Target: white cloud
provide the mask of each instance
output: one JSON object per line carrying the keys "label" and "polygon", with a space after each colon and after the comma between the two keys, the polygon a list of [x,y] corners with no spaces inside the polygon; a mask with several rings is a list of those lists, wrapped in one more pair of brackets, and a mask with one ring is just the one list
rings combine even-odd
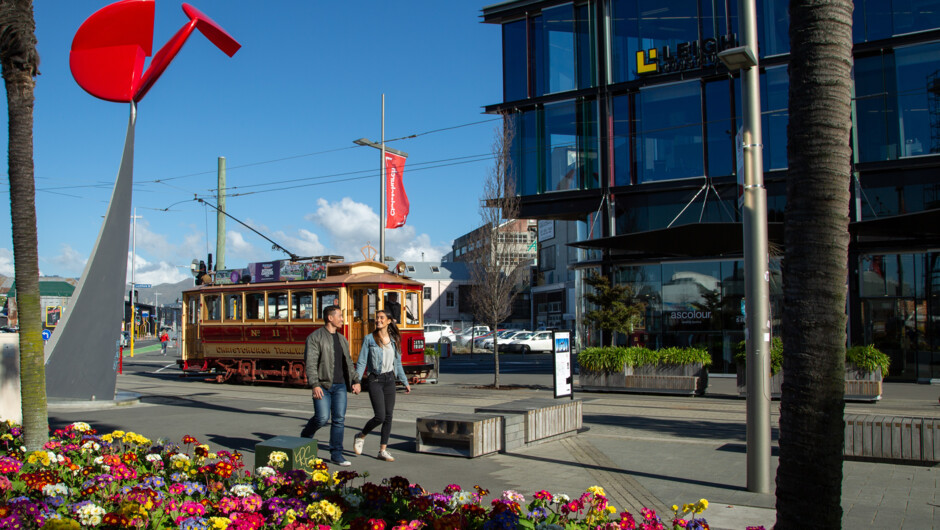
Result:
{"label": "white cloud", "polygon": [[153,284],[154,285],[166,283],[175,283],[187,278],[191,278],[191,271],[187,268],[180,267],[162,260],[158,262],[151,262],[139,255],[133,260],[133,252],[128,252],[127,275],[126,282],[131,283],[131,271],[132,263],[135,261],[136,271],[133,278],[135,283]]}
{"label": "white cloud", "polygon": [[14,276],[14,266],[13,253],[11,250],[4,248],[0,248],[0,274],[7,276]]}
{"label": "white cloud", "polygon": [[290,251],[300,256],[316,256],[328,253],[325,246],[321,243],[318,235],[306,229],[300,229],[296,236],[289,235],[282,231],[275,232],[273,239]]}
{"label": "white cloud", "polygon": [[70,277],[76,277],[80,276],[84,269],[87,259],[77,251],[67,244],[61,244],[61,253],[48,260],[53,264],[60,275]]}
{"label": "white cloud", "polygon": [[[331,244],[323,246],[332,250],[326,252],[343,255],[347,261],[357,261],[363,258],[361,250],[367,243],[378,249],[379,245],[379,215],[369,206],[347,197],[340,201],[331,203],[323,199],[318,199],[316,211],[305,216],[305,219],[323,228]],[[428,234],[417,234],[413,226],[407,225],[399,229],[386,229],[386,254],[400,260],[409,261],[420,261],[422,251],[426,261],[437,260],[451,249],[448,244],[432,245]]]}

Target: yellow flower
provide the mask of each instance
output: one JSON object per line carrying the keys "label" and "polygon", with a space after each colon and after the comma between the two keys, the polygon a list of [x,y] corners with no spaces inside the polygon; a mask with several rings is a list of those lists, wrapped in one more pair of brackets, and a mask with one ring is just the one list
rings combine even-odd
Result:
{"label": "yellow flower", "polygon": [[672,509],[674,512],[678,512],[678,510],[679,510],[677,505],[672,505]]}
{"label": "yellow flower", "polygon": [[224,517],[210,517],[208,520],[210,528],[220,530],[226,530],[232,520]]}
{"label": "yellow flower", "polygon": [[125,432],[120,430],[116,430],[111,433],[114,438],[123,438],[125,434]]}
{"label": "yellow flower", "polygon": [[288,459],[287,454],[281,451],[274,451],[269,455],[268,464],[272,468],[278,469],[282,468]]}
{"label": "yellow flower", "polygon": [[12,441],[13,439],[12,435],[8,434],[10,433],[5,433],[2,435],[0,435],[0,439],[7,441]]}
{"label": "yellow flower", "polygon": [[596,495],[606,496],[606,494],[603,488],[599,486],[593,486],[589,488],[588,487],[587,491]]}
{"label": "yellow flower", "polygon": [[695,513],[701,513],[705,511],[708,507],[708,501],[702,497],[695,506]]}
{"label": "yellow flower", "polygon": [[312,476],[313,481],[319,483],[324,483],[329,480],[330,476],[328,474],[321,471],[315,471]]}
{"label": "yellow flower", "polygon": [[112,434],[105,434],[101,436],[102,440],[103,440],[109,443],[113,441],[113,437]]}
{"label": "yellow flower", "polygon": [[285,512],[284,517],[284,521],[288,524],[292,523],[296,520],[297,514],[295,510],[293,509],[289,509]]}
{"label": "yellow flower", "polygon": [[617,511],[617,509],[612,505],[608,505],[607,508],[608,512],[612,514],[616,513]]}

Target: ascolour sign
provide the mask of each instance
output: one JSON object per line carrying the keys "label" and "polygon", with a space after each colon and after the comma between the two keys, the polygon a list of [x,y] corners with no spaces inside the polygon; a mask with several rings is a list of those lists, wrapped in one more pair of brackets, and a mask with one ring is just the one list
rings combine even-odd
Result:
{"label": "ascolour sign", "polygon": [[719,64],[718,53],[724,50],[737,46],[736,34],[730,34],[716,38],[710,38],[676,44],[675,55],[669,45],[658,48],[652,48],[636,52],[636,66],[638,75],[665,74],[714,66]]}

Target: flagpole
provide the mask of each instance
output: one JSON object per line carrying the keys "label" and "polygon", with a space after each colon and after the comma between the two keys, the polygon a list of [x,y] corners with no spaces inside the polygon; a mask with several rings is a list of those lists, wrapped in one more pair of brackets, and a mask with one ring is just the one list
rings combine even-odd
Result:
{"label": "flagpole", "polygon": [[383,92],[382,97],[381,135],[380,194],[380,213],[379,217],[380,227],[379,254],[379,263],[385,263],[385,247],[386,203],[386,157],[385,134],[385,95]]}

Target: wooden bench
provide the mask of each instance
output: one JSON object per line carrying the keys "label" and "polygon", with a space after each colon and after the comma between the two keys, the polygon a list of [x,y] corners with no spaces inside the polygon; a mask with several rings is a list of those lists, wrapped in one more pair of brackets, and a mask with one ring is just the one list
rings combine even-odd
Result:
{"label": "wooden bench", "polygon": [[902,461],[914,463],[933,463],[940,462],[940,418],[933,418],[851,414],[845,416],[844,455],[847,459],[865,459],[889,461]]}
{"label": "wooden bench", "polygon": [[468,457],[473,458],[502,450],[503,418],[497,415],[461,413],[448,413],[431,416],[419,417],[416,421],[416,452]]}
{"label": "wooden bench", "polygon": [[573,435],[582,427],[582,399],[568,400],[542,399],[535,398],[475,408],[476,413],[498,414],[504,418],[505,433],[503,451],[511,451],[527,445],[549,441]]}
{"label": "wooden bench", "polygon": [[309,438],[282,436],[278,436],[259,443],[255,445],[255,467],[267,466],[271,452],[280,451],[287,455],[287,461],[281,470],[287,471],[297,469],[302,469],[308,472],[313,472],[312,468],[309,464],[311,460],[317,458],[317,440]]}

